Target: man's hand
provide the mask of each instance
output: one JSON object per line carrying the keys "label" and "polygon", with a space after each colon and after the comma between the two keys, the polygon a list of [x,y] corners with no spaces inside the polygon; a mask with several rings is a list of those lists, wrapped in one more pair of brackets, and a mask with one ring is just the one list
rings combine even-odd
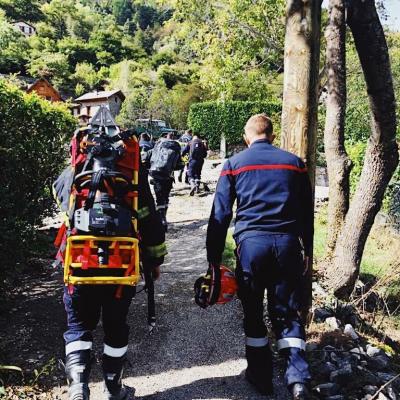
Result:
{"label": "man's hand", "polygon": [[155,281],[159,279],[160,275],[160,266],[155,266],[157,267],[154,267],[152,271],[152,275],[153,281]]}

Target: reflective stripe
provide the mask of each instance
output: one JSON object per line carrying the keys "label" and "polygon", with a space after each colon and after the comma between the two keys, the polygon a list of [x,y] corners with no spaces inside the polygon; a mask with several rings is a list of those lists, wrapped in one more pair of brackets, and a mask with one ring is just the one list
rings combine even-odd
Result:
{"label": "reflective stripe", "polygon": [[259,170],[290,170],[295,171],[300,173],[304,173],[307,172],[307,168],[303,168],[288,164],[270,164],[268,165],[262,164],[258,165],[251,165],[245,166],[235,170],[223,170],[220,175],[220,176],[224,176],[229,175],[235,176],[244,172]]}
{"label": "reflective stripe", "polygon": [[77,340],[79,341],[74,341],[67,344],[65,348],[66,355],[67,355],[73,352],[83,350],[91,350],[92,348],[92,342],[90,341],[83,341]]}
{"label": "reflective stripe", "polygon": [[306,349],[306,344],[304,340],[299,338],[294,338],[288,337],[290,338],[284,338],[277,341],[277,345],[278,349],[279,350],[287,348],[298,348],[304,350]]}
{"label": "reflective stripe", "polygon": [[250,337],[246,337],[246,345],[252,347],[263,347],[267,345],[268,345],[268,338],[266,337],[256,338]]}
{"label": "reflective stripe", "polygon": [[127,346],[120,348],[114,348],[105,344],[104,345],[104,354],[109,356],[112,357],[122,357],[127,352],[128,346]]}
{"label": "reflective stripe", "polygon": [[143,207],[138,210],[138,219],[142,219],[145,218],[150,215],[150,211],[148,207]]}
{"label": "reflective stripe", "polygon": [[156,210],[159,210],[164,209],[168,207],[165,203],[164,205],[158,205],[156,206]]}
{"label": "reflective stripe", "polygon": [[161,244],[152,246],[144,246],[144,249],[147,254],[148,255],[152,257],[161,257],[167,254],[168,253],[167,251],[166,244],[164,243]]}

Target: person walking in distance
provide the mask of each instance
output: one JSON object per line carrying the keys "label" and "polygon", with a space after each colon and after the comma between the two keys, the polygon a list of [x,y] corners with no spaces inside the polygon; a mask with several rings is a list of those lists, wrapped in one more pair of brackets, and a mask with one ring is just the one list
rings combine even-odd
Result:
{"label": "person walking in distance", "polygon": [[[189,129],[182,134],[178,140],[180,144],[182,151],[186,148],[187,144],[192,141],[192,131],[193,130]],[[185,154],[182,158],[182,167],[178,175],[178,182],[182,182],[183,175],[185,171],[185,167],[187,169],[188,158],[188,154]],[[185,183],[189,183],[187,173],[186,171],[185,178]]]}
{"label": "person walking in distance", "polygon": [[201,139],[198,134],[194,134],[192,139],[186,146],[182,153],[182,156],[189,155],[188,169],[187,171],[191,188],[190,195],[192,196],[200,191],[201,176],[202,170],[204,164],[204,160],[207,156],[207,146]]}
{"label": "person walking in distance", "polygon": [[174,179],[173,175],[174,171],[182,168],[181,152],[181,148],[178,142],[174,140],[174,135],[170,132],[166,138],[162,138],[157,142],[152,150],[150,161],[150,168],[149,173],[153,180],[154,190],[156,198],[156,207],[166,231],[167,229],[167,221],[166,217],[169,203],[169,197],[173,184]]}
{"label": "person walking in distance", "polygon": [[235,234],[237,261],[236,276],[239,289],[238,294],[243,306],[247,361],[246,378],[263,395],[272,394],[272,354],[268,344],[267,329],[263,320],[263,302],[265,289],[268,296],[268,310],[280,354],[286,359],[286,382],[293,399],[309,399],[307,386],[311,378],[305,355],[305,329],[299,313],[302,302],[302,284],[312,249],[313,227],[313,204],[311,186],[304,163],[296,156],[271,145],[274,139],[272,122],[264,113],[252,116],[246,123],[244,139],[249,148],[228,159],[221,172],[209,221],[206,242],[208,262],[212,265],[220,265],[228,228],[231,222],[233,203],[237,200]]}

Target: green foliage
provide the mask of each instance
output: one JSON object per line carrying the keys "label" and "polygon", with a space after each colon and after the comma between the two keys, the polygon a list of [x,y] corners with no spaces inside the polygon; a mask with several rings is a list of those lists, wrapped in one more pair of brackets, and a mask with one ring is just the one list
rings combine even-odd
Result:
{"label": "green foliage", "polygon": [[16,73],[24,70],[24,66],[26,62],[29,45],[24,35],[7,22],[0,10],[0,73]]}
{"label": "green foliage", "polygon": [[[261,80],[261,84],[275,75],[272,71],[279,71],[283,64],[283,58],[284,24],[282,20],[285,14],[285,2],[281,0],[223,0],[216,2],[208,2],[201,0],[181,0],[175,2],[175,8],[174,21],[179,21],[176,31],[177,40],[181,40],[183,50],[188,60],[195,59],[202,60],[200,80],[201,85],[209,91],[219,100],[245,99],[236,97],[237,87],[242,85],[243,80],[248,80],[248,75],[257,75]],[[260,85],[249,87],[246,95],[258,90]]]}
{"label": "green foliage", "polygon": [[10,85],[0,82],[0,141],[0,205],[1,213],[0,236],[0,252],[3,262],[11,263],[25,254],[32,245],[33,227],[39,223],[42,217],[51,213],[53,200],[50,195],[50,186],[64,164],[66,155],[65,146],[68,136],[72,133],[76,122],[66,107],[52,104],[34,95],[27,95]]}
{"label": "green foliage", "polygon": [[350,174],[350,182],[351,192],[354,193],[360,177],[363,168],[365,151],[367,147],[367,142],[357,142],[347,146],[348,148],[347,152],[353,164],[353,167]]}
{"label": "green foliage", "polygon": [[67,56],[61,53],[45,52],[36,53],[36,57],[31,60],[29,67],[29,72],[32,76],[39,77],[44,77],[51,80],[56,87],[64,87],[70,73],[67,58]]}
{"label": "green foliage", "polygon": [[271,117],[275,125],[275,129],[277,131],[276,125],[279,124],[279,114],[281,110],[281,105],[277,103],[262,101],[257,102],[241,101],[236,101],[220,102],[210,101],[208,102],[193,104],[190,108],[188,119],[188,126],[196,132],[201,134],[208,139],[211,148],[218,148],[220,141],[221,135],[225,135],[228,144],[237,144],[242,142],[243,129],[246,122],[251,115],[259,113],[265,113]]}
{"label": "green foliage", "polygon": [[43,14],[41,10],[39,1],[33,0],[0,0],[0,8],[4,10],[7,17],[14,21],[23,20],[33,22],[41,20],[43,18]]}
{"label": "green foliage", "polygon": [[78,90],[76,85],[75,92],[79,91],[81,93],[92,90],[101,88],[101,84],[104,83],[105,77],[107,76],[108,70],[107,68],[103,67],[97,72],[92,65],[87,63],[81,63],[76,65],[75,72],[72,77],[75,81],[77,85],[81,85]]}
{"label": "green foliage", "polygon": [[114,15],[117,23],[121,25],[125,24],[126,21],[131,19],[132,17],[133,12],[132,7],[132,2],[128,0],[113,0],[111,6],[113,15]]}

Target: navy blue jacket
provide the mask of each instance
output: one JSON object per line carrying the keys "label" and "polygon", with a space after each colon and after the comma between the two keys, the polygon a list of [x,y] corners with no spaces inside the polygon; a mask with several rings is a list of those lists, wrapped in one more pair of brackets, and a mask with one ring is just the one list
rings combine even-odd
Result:
{"label": "navy blue jacket", "polygon": [[237,243],[245,238],[261,232],[276,234],[281,233],[294,234],[302,239],[305,252],[309,256],[312,247],[313,227],[313,204],[311,186],[305,166],[301,159],[291,153],[282,150],[269,144],[268,139],[262,139],[255,142],[247,149],[235,155],[227,160],[223,168],[218,182],[208,227],[206,244],[208,261],[214,263],[220,263],[225,244],[226,236],[233,214],[232,210],[233,204],[237,199],[237,208],[234,237]]}

